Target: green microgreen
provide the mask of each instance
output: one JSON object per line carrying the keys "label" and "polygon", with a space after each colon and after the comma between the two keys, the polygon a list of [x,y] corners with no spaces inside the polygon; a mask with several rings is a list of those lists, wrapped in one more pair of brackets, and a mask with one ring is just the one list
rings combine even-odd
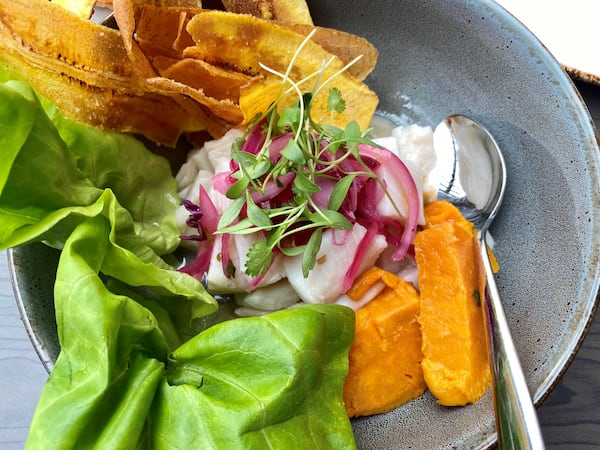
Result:
{"label": "green microgreen", "polygon": [[[236,179],[225,194],[233,201],[219,220],[217,233],[242,234],[262,232],[265,238],[254,243],[248,252],[245,273],[251,276],[265,275],[273,260],[275,250],[289,256],[302,256],[302,270],[305,278],[315,266],[318,252],[321,246],[323,233],[326,229],[352,229],[352,224],[340,210],[356,177],[361,176],[376,178],[375,174],[362,161],[358,151],[358,143],[374,145],[368,138],[369,130],[362,132],[356,122],[350,122],[343,130],[328,123],[316,123],[311,117],[312,99],[359,58],[352,61],[331,77],[324,79],[325,72],[334,59],[326,60],[319,70],[298,81],[291,80],[293,65],[304,47],[314,33],[310,33],[294,54],[285,73],[281,73],[261,64],[264,70],[282,79],[281,88],[278,98],[263,115],[258,116],[251,124],[244,138],[232,146],[232,158],[240,167],[231,176]],[[253,194],[263,196],[273,184],[281,188],[281,177],[292,172],[294,178],[291,188],[292,197],[278,204],[254,203]],[[341,91],[334,87],[328,90],[327,108],[332,121],[337,114],[344,112],[346,105]],[[326,208],[319,207],[312,197],[322,189],[318,183],[326,178],[335,182]],[[244,140],[259,126],[265,143],[255,152],[243,151]],[[274,139],[287,133],[291,135],[279,159],[270,157],[270,147]],[[343,173],[338,165],[349,157],[360,161],[362,169],[356,172]],[[296,102],[285,106],[280,103],[291,94],[296,95]],[[314,83],[309,93],[302,90],[310,82]],[[338,171],[336,176],[331,175],[333,170]]]}
{"label": "green microgreen", "polygon": [[350,174],[342,178],[334,187],[330,196],[328,204],[328,209],[336,211],[340,208],[347,195],[352,183],[356,177],[356,174]]}

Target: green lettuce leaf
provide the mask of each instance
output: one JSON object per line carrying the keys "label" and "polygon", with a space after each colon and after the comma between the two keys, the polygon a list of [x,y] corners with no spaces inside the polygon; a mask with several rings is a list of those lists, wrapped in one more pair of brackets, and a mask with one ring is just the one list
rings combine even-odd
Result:
{"label": "green lettuce leaf", "polygon": [[26,448],[70,449],[89,448],[136,448],[146,422],[146,413],[151,405],[156,390],[163,376],[165,360],[169,350],[157,322],[147,309],[129,298],[109,292],[98,275],[108,255],[110,222],[101,216],[97,216],[78,225],[68,239],[60,256],[55,287],[55,307],[61,351],[42,394],[33,418]]}
{"label": "green lettuce leaf", "polygon": [[[104,131],[67,120],[47,101],[41,103],[30,88],[22,83],[12,81],[0,86],[1,91],[0,120],[6,129],[2,136],[3,151],[9,155],[10,160],[3,160],[0,185],[4,200],[2,204],[11,215],[11,231],[32,223],[51,212],[71,206],[87,206],[94,202],[106,188],[111,190],[124,210],[131,215],[133,229],[158,256],[172,252],[179,244],[178,230],[175,224],[174,213],[179,204],[176,181],[170,174],[170,166],[164,158],[152,154],[136,139],[128,135]],[[4,230],[4,236],[10,231]],[[67,225],[65,237],[69,229]]]}
{"label": "green lettuce leaf", "polygon": [[[47,104],[45,109],[30,88],[22,83],[12,81],[0,85],[0,121],[9,129],[4,148],[11,157],[1,161],[0,198],[0,248],[14,247],[38,241],[60,248],[78,225],[99,216],[105,217],[110,222],[108,255],[103,264],[103,273],[116,278],[131,286],[150,288],[158,294],[160,301],[170,301],[168,297],[178,296],[186,298],[190,303],[188,322],[215,312],[218,306],[198,280],[175,270],[162,259],[161,255],[174,250],[179,242],[178,231],[174,221],[174,211],[178,204],[176,183],[171,175],[168,161],[151,153],[137,139],[118,133],[101,132],[93,128],[67,121]],[[14,122],[12,114],[25,118],[29,133],[25,136],[18,132],[19,124]],[[49,109],[54,121],[46,114]]]}
{"label": "green lettuce leaf", "polygon": [[[175,351],[169,358],[167,378],[162,383],[153,407],[153,444],[156,449],[224,448],[231,449],[315,449],[322,448],[345,449],[354,447],[354,439],[342,400],[343,385],[348,369],[347,353],[354,335],[354,313],[350,309],[335,305],[311,305],[277,312],[258,318],[239,319],[213,326]],[[178,408],[187,412],[182,416],[177,413]],[[189,429],[199,430],[190,434]]]}
{"label": "green lettuce leaf", "polygon": [[[175,223],[175,209],[181,204],[177,192],[177,183],[170,173],[170,167],[165,159],[149,152],[143,144],[133,137],[118,133],[113,133],[76,123],[66,119],[59,113],[54,105],[42,99],[42,105],[56,127],[62,140],[66,143],[77,162],[78,168],[97,187],[111,189],[123,207],[131,214],[135,233],[143,237],[148,246],[160,255],[172,252],[179,244],[179,231]],[[143,160],[143,168],[137,164]]]}
{"label": "green lettuce leaf", "polygon": [[173,215],[179,202],[168,162],[148,151],[134,138],[116,133],[108,133],[68,121],[48,101],[39,98],[26,84],[10,80],[0,67],[0,138],[3,157],[0,161],[0,249],[41,241],[61,250],[54,293],[60,352],[33,418],[27,449],[230,448],[354,448],[354,437],[341,397],[348,366],[348,351],[353,338],[354,314],[350,309],[335,305],[305,306],[255,319],[239,319],[218,324],[197,335],[197,330],[209,325],[218,306],[198,280],[175,270],[164,261],[180,242]]}
{"label": "green lettuce leaf", "polygon": [[159,320],[146,308],[129,297],[110,292],[98,276],[109,253],[110,241],[99,236],[108,236],[110,222],[99,216],[78,225],[65,244],[58,266],[55,297],[61,352],[35,412],[26,449],[47,448],[59,449],[82,448],[118,449],[131,448],[167,449],[211,448],[220,449],[304,449],[308,448],[339,449],[354,448],[353,434],[342,400],[343,385],[348,368],[348,351],[353,338],[354,313],[350,309],[336,305],[309,305],[270,314],[260,318],[239,319],[217,324],[192,338],[170,354]]}

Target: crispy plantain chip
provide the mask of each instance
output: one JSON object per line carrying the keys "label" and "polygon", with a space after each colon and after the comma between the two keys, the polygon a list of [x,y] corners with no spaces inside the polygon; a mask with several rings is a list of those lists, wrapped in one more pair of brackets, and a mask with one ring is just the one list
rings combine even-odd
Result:
{"label": "crispy plantain chip", "polygon": [[182,133],[200,131],[210,127],[216,132],[227,128],[199,120],[200,114],[190,115],[177,99],[145,90],[142,81],[137,77],[123,46],[123,42],[119,32],[80,18],[61,7],[45,0],[0,0],[0,63],[21,78],[28,82],[42,95],[52,100],[67,117],[99,127],[143,134],[155,141],[169,145],[174,145]]}
{"label": "crispy plantain chip", "polygon": [[236,13],[245,14],[249,14],[262,19],[279,21],[283,23],[295,23],[312,25],[313,23],[308,6],[304,0],[222,0],[226,11]]}
{"label": "crispy plantain chip", "polygon": [[[282,78],[260,64],[281,73],[287,70],[292,56],[315,27],[307,24],[288,24],[284,26],[248,15],[202,9],[199,0],[113,0],[112,4],[119,31],[92,22],[74,14],[54,1],[40,0],[0,0],[0,62],[17,76],[27,81],[42,95],[49,98],[69,118],[103,128],[142,134],[158,143],[174,146],[183,133],[195,139],[208,133],[216,139],[231,128],[244,126],[282,94]],[[334,118],[334,124],[342,126],[350,120],[357,120],[364,128],[369,123],[378,99],[360,80],[373,68],[377,51],[359,38],[317,27],[313,40],[306,42],[293,63],[289,78],[296,83],[304,83],[302,90],[311,91],[317,76],[327,81],[326,88],[339,88],[346,103],[345,111],[332,115],[327,109],[327,89],[323,89],[313,100],[311,112],[315,120]],[[344,72],[346,63],[358,54],[365,54],[366,64]],[[272,0],[272,5],[285,5],[288,11],[304,7],[304,1]],[[286,94],[290,102],[296,99],[295,95]]]}
{"label": "crispy plantain chip", "polygon": [[160,0],[153,2],[155,6],[166,7],[176,7],[189,8],[198,9],[202,8],[202,0]]}
{"label": "crispy plantain chip", "polygon": [[207,96],[202,89],[197,89],[169,78],[161,77],[153,77],[144,80],[150,91],[170,96],[184,95],[194,100],[207,108],[216,116],[228,122],[235,124],[240,124],[243,120],[243,114],[238,104],[229,99],[220,100]]}
{"label": "crispy plantain chip", "polygon": [[[263,74],[266,78],[265,82],[253,84],[243,89],[240,103],[244,116],[244,123],[250,121],[263,106],[275,100],[279,92],[272,82],[273,77],[262,69],[261,64],[281,74],[286,73],[291,57],[306,38],[302,35],[274,23],[246,15],[215,11],[207,11],[192,18],[187,28],[197,45],[184,50],[184,56],[201,59],[213,65],[230,68],[249,75]],[[309,91],[318,76],[327,81],[327,88],[337,88],[342,94],[346,103],[346,109],[341,113],[335,115],[334,124],[342,126],[354,119],[363,127],[368,126],[378,101],[377,96],[362,83],[343,70],[344,64],[339,58],[327,52],[315,42],[308,41],[297,55],[289,76],[297,82],[312,76],[303,88]],[[327,91],[323,90],[313,100],[312,114],[314,120],[328,120],[331,114],[327,110]],[[323,68],[325,60],[328,64]]]}
{"label": "crispy plantain chip", "polygon": [[274,20],[274,15],[272,1],[270,0],[222,0],[225,10],[229,12],[241,14],[249,14],[262,19],[269,20]]}
{"label": "crispy plantain chip", "polygon": [[[172,98],[151,94],[137,95],[127,90],[123,91],[111,88],[93,87],[60,71],[46,69],[32,64],[30,59],[24,60],[18,52],[2,52],[0,56],[0,62],[17,76],[30,84],[42,95],[53,100],[61,112],[73,120],[108,130],[115,130],[145,135],[151,140],[171,146],[175,145],[183,130],[197,131],[206,129],[206,124],[198,121],[193,117]],[[157,115],[155,111],[162,111]]]}
{"label": "crispy plantain chip", "polygon": [[142,0],[113,0],[113,6],[114,16],[117,22],[123,41],[124,47],[137,75],[142,79],[154,77],[156,73],[138,43],[134,40],[134,36],[136,29],[136,24],[139,19],[140,12],[142,7],[146,2]]}
{"label": "crispy plantain chip", "polygon": [[85,74],[83,81],[88,84],[105,83],[108,88],[114,80],[116,87],[120,88],[121,83],[127,85],[131,84],[132,68],[124,51],[121,37],[118,32],[78,17],[54,3],[42,0],[0,0],[0,22],[4,32],[2,47],[21,52],[25,58],[32,58],[32,64],[41,64],[51,69],[56,66],[75,78],[79,74]]}
{"label": "crispy plantain chip", "polygon": [[274,16],[274,20],[279,21],[284,23],[313,25],[313,21],[307,4],[304,0],[272,0]]}
{"label": "crispy plantain chip", "polygon": [[187,58],[175,61],[164,58],[154,57],[153,64],[159,68],[159,73],[164,77],[172,79],[196,89],[202,89],[207,96],[220,100],[230,99],[239,105],[240,91],[241,88],[250,84],[255,78],[236,72],[212,65],[202,60]]}
{"label": "crispy plantain chip", "polygon": [[[178,30],[168,31],[161,31],[161,27],[154,27],[150,23],[158,21],[174,24],[179,28],[180,21],[185,21],[185,17],[191,11],[184,11],[180,9],[156,8],[129,0],[114,0],[113,4],[116,19],[123,38],[125,47],[138,76],[148,91],[169,96],[187,96],[205,107],[217,117],[233,124],[240,124],[244,117],[239,107],[238,102],[219,94],[219,98],[211,97],[204,89],[202,84],[197,82],[192,85],[161,75],[153,63],[154,56],[167,56],[177,60],[178,56],[173,46],[178,34]],[[138,33],[137,22],[145,24],[145,29],[140,31],[140,35],[145,37],[146,42],[151,41],[151,45],[141,45],[137,39]],[[184,78],[191,74],[184,72],[186,66],[173,69]],[[205,70],[202,74],[205,78],[211,75]],[[160,18],[153,21],[148,19],[149,16]],[[171,14],[162,15],[163,9]],[[162,74],[168,69],[163,66]],[[141,20],[145,15],[147,19]],[[162,42],[161,46],[157,45]]]}
{"label": "crispy plantain chip", "polygon": [[363,57],[348,69],[349,74],[362,81],[375,67],[378,57],[378,51],[370,42],[363,38],[353,34],[334,29],[300,24],[287,23],[283,25],[293,31],[306,36],[315,29],[316,31],[311,39],[322,47],[327,51],[337,56],[346,64],[350,62],[359,56]]}
{"label": "crispy plantain chip", "polygon": [[89,19],[92,15],[96,1],[94,0],[50,0],[54,3],[72,12],[78,16],[85,19]]}
{"label": "crispy plantain chip", "polygon": [[135,31],[135,39],[145,54],[149,57],[156,55],[160,55],[169,56],[175,58],[181,57],[182,50],[189,45],[193,45],[193,41],[186,29],[187,23],[192,16],[204,11],[200,8],[174,7],[158,7],[149,5],[145,5],[140,8],[139,17],[136,24]]}

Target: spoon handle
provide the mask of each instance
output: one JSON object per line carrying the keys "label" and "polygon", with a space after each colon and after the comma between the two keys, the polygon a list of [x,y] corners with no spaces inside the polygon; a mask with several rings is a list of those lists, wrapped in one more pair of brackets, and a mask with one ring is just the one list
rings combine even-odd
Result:
{"label": "spoon handle", "polygon": [[492,388],[495,409],[499,448],[505,450],[509,449],[522,450],[528,449],[541,450],[545,448],[540,427],[534,405],[526,383],[525,377],[512,339],[509,327],[504,313],[487,250],[486,237],[486,231],[479,233],[480,250],[486,278],[486,290],[484,298],[486,323],[492,370]]}

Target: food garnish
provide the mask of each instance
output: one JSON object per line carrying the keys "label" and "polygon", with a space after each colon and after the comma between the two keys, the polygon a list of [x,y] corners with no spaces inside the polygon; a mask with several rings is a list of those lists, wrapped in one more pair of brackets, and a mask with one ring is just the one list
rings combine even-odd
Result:
{"label": "food garnish", "polygon": [[[234,202],[221,215],[215,234],[245,234],[264,232],[266,239],[259,239],[250,247],[244,271],[252,277],[263,277],[272,264],[275,252],[290,256],[303,255],[302,272],[306,278],[315,265],[317,253],[321,247],[323,231],[327,229],[351,230],[354,223],[374,220],[367,209],[360,206],[360,201],[374,206],[382,196],[387,196],[397,212],[398,218],[403,216],[381,179],[375,174],[383,156],[388,159],[397,159],[367,138],[369,131],[362,132],[357,122],[351,122],[343,129],[314,120],[312,112],[314,98],[346,70],[345,66],[329,78],[324,77],[329,63],[324,64],[320,70],[296,83],[289,75],[294,71],[297,57],[311,38],[310,34],[293,56],[284,74],[263,65],[264,69],[281,77],[280,97],[251,125],[244,138],[236,140],[232,148],[232,171],[220,174],[213,185]],[[402,238],[403,247],[396,256],[397,261],[402,259],[416,231],[416,222],[420,209],[417,201],[411,201],[407,224],[396,223],[397,229],[405,229]],[[327,108],[331,123],[336,115],[344,112],[346,103],[339,88],[330,88],[328,92]],[[407,198],[417,198],[416,186],[399,158],[396,163],[405,174],[402,194]],[[294,105],[286,105],[291,92],[298,97]],[[315,84],[311,92],[301,90],[306,84]],[[212,240],[205,230],[200,229],[201,234]],[[222,258],[228,260],[224,246]],[[356,273],[349,275],[351,283]],[[377,183],[379,190],[369,182]]]}

